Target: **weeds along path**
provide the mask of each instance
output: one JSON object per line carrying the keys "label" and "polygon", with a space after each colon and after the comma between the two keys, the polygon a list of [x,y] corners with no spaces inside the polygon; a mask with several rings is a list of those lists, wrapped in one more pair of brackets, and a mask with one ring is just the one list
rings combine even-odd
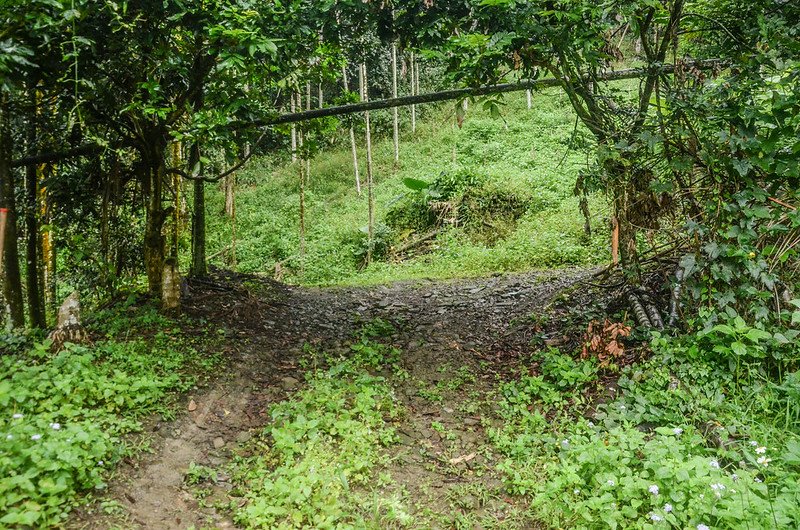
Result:
{"label": "weeds along path", "polygon": [[200,479],[207,468],[221,470],[237,448],[269,422],[269,406],[283,400],[303,385],[303,371],[298,364],[306,344],[324,351],[345,351],[358,328],[378,317],[391,322],[396,330],[387,339],[402,351],[402,367],[409,375],[395,392],[406,412],[398,429],[400,443],[392,448],[389,470],[394,480],[387,488],[433,524],[455,510],[471,510],[496,519],[512,517],[495,480],[490,453],[484,450],[486,395],[496,386],[497,376],[510,370],[529,346],[532,327],[524,319],[546,306],[558,292],[592,273],[584,270],[562,270],[441,282],[412,282],[365,288],[296,288],[253,276],[216,273],[212,280],[193,283],[184,309],[191,316],[213,322],[225,333],[229,370],[207,388],[187,397],[184,414],[174,421],[153,421],[150,425],[153,452],[142,459],[123,463],[109,488],[119,513],[111,516],[79,517],[78,526],[85,528],[108,528],[111,519],[126,528],[235,528],[228,515],[214,508],[238,502],[230,494],[230,478],[220,471],[210,488],[193,488],[191,482]]}

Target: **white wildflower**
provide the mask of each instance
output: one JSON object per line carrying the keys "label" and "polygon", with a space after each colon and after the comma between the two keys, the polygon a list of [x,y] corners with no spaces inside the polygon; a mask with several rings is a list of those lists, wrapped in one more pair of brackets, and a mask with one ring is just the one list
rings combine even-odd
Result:
{"label": "white wildflower", "polygon": [[665,513],[669,513],[672,512],[673,508],[674,507],[670,504],[668,503],[664,505],[663,509]]}
{"label": "white wildflower", "polygon": [[772,461],[772,459],[765,456],[762,456],[757,459],[757,463],[764,466],[764,467],[768,467],[768,463]]}
{"label": "white wildflower", "polygon": [[14,419],[19,419],[23,418],[23,414],[19,413],[14,413],[12,417]]}
{"label": "white wildflower", "polygon": [[595,426],[595,424],[593,422],[589,421],[587,425],[591,428],[594,428]]}
{"label": "white wildflower", "polygon": [[748,443],[752,446],[755,447],[759,445],[757,441],[752,440]]}
{"label": "white wildflower", "polygon": [[31,436],[31,440],[37,441],[41,439],[41,434],[35,434]]}
{"label": "white wildflower", "polygon": [[611,487],[615,486],[615,484],[614,480],[609,479],[606,484]]}
{"label": "white wildflower", "polygon": [[755,448],[755,452],[758,454],[765,454],[767,449],[767,448],[763,446]]}
{"label": "white wildflower", "polygon": [[6,440],[11,440],[13,439],[13,435],[12,434],[9,434],[6,436]]}
{"label": "white wildflower", "polygon": [[738,474],[734,473],[731,475],[731,479],[734,481],[737,481],[739,478]]}
{"label": "white wildflower", "polygon": [[720,468],[719,462],[716,459],[709,461],[709,465],[713,468],[718,469]]}
{"label": "white wildflower", "polygon": [[561,447],[565,449],[569,447],[569,440],[567,439],[565,439],[561,441]]}
{"label": "white wildflower", "polygon": [[50,423],[50,427],[54,430],[59,430],[61,427],[60,423],[54,422],[55,423]]}
{"label": "white wildflower", "polygon": [[580,493],[580,489],[576,489],[578,488],[574,489],[573,493],[576,495],[578,495]]}
{"label": "white wildflower", "polygon": [[755,477],[754,480],[754,482],[758,483],[762,483],[762,481],[759,477]]}
{"label": "white wildflower", "polygon": [[104,461],[100,460],[97,464],[100,466],[103,466],[104,465]]}
{"label": "white wildflower", "polygon": [[700,523],[702,524],[698,524],[696,528],[698,530],[710,530],[708,526],[704,524]]}
{"label": "white wildflower", "polygon": [[651,512],[649,515],[651,520],[655,522],[658,522],[663,521],[663,517],[655,513]]}
{"label": "white wildflower", "polygon": [[683,433],[683,429],[679,427],[677,427],[673,429],[673,433],[676,435],[680,435]]}
{"label": "white wildflower", "polygon": [[725,485],[720,483],[715,483],[710,485],[711,488],[714,492],[717,497],[721,497],[722,493],[722,491],[726,489]]}
{"label": "white wildflower", "polygon": [[650,487],[649,485],[648,491],[655,496],[658,496],[659,494],[659,487],[656,485],[651,485]]}

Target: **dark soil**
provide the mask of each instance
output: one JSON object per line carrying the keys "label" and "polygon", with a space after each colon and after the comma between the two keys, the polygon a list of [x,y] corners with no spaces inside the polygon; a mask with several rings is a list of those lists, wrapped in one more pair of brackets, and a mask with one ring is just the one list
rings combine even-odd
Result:
{"label": "dark soil", "polygon": [[[152,420],[149,427],[153,453],[120,465],[106,496],[118,502],[122,512],[103,516],[99,505],[77,511],[73,526],[81,528],[144,528],[149,529],[236,528],[227,515],[201,504],[183,480],[191,462],[220,469],[236,449],[268,422],[269,405],[284,399],[304,381],[299,362],[306,344],[328,351],[345,349],[360,326],[378,317],[392,323],[397,331],[388,339],[402,350],[402,366],[410,375],[396,393],[407,411],[399,428],[401,442],[393,451],[390,470],[398,491],[422,515],[457,510],[472,511],[499,520],[513,517],[513,506],[504,497],[494,468],[495,460],[485,443],[492,394],[499,380],[517,371],[521,360],[527,360],[533,339],[555,344],[566,340],[558,325],[542,326],[537,321],[558,294],[590,277],[592,271],[572,269],[442,282],[406,282],[370,288],[309,288],[288,286],[256,276],[217,272],[207,281],[193,281],[183,307],[188,316],[212,322],[225,331],[227,367],[212,384],[186,399],[185,412],[175,422]],[[231,485],[222,473],[203,504],[236,502],[227,495]]]}

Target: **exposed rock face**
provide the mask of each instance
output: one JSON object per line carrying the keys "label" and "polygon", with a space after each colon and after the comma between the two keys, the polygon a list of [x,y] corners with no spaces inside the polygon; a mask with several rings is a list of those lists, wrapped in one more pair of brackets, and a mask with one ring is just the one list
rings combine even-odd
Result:
{"label": "exposed rock face", "polygon": [[50,333],[48,337],[52,342],[51,350],[55,352],[60,351],[67,342],[79,344],[88,342],[88,336],[80,321],[80,306],[79,293],[75,290],[64,301],[58,311],[57,324],[56,328]]}

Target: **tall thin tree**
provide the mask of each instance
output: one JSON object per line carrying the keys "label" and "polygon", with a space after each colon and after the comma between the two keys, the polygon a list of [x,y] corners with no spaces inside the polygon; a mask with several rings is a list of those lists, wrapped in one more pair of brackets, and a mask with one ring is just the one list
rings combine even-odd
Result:
{"label": "tall thin tree", "polygon": [[[372,261],[374,248],[374,201],[372,151],[370,113],[368,109],[365,113],[366,155],[367,165],[368,224],[368,242],[366,262],[368,266]],[[362,100],[366,102],[369,101],[368,90],[368,79],[366,65],[362,62],[360,70],[360,84],[362,95]]]}
{"label": "tall thin tree", "polygon": [[[399,164],[399,127],[398,108],[393,106],[393,136],[394,158],[395,167]],[[393,42],[391,50],[392,85],[392,98],[398,98],[397,75],[397,44]]]}
{"label": "tall thin tree", "polygon": [[9,308],[9,316],[12,327],[20,328],[25,326],[24,303],[19,261],[17,225],[17,218],[14,181],[11,166],[12,141],[7,96],[0,91],[0,208],[6,212],[6,220],[3,247],[3,293]]}
{"label": "tall thin tree", "polygon": [[[356,187],[357,192],[360,197],[361,194],[361,184],[359,172],[359,167],[357,151],[357,146],[354,128],[351,121],[349,129],[350,141]],[[349,92],[348,84],[347,69],[346,65],[342,67],[342,75],[343,87],[345,92]]]}

